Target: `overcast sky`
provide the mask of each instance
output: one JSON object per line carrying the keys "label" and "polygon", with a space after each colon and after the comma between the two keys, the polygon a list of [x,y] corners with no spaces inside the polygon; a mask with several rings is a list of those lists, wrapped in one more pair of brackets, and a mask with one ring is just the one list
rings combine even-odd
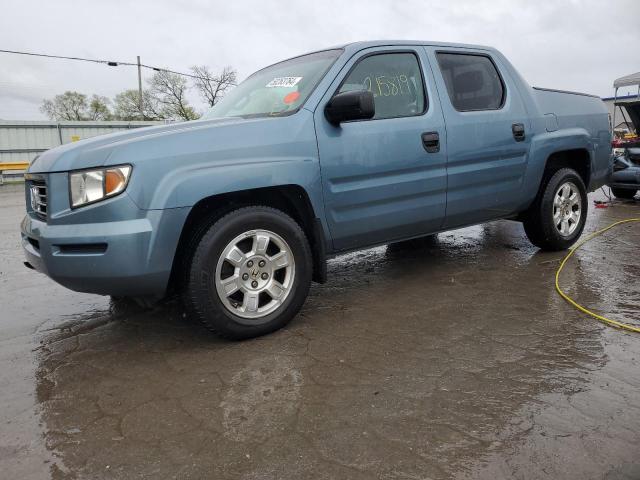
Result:
{"label": "overcast sky", "polygon": [[[143,63],[184,71],[194,64],[206,64],[217,70],[227,65],[235,66],[241,78],[270,63],[308,51],[357,40],[386,39],[415,39],[485,44],[499,48],[532,85],[580,91],[605,96],[613,95],[612,83],[615,78],[640,70],[640,0],[493,1],[485,0],[413,1],[391,0],[291,2],[260,0],[205,1],[151,0],[57,1],[2,0],[0,19],[0,49],[32,51],[53,54],[135,62],[136,55],[141,55]],[[110,67],[80,62],[34,58],[0,53],[0,119],[44,119],[38,109],[43,99],[68,90],[111,97],[124,89],[137,88],[137,73],[134,67]],[[200,111],[205,107],[194,92],[191,101]]]}

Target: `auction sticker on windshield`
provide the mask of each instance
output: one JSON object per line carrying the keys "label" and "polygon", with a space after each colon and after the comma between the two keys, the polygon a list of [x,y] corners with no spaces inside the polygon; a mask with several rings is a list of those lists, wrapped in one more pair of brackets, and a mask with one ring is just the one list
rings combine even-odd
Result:
{"label": "auction sticker on windshield", "polygon": [[270,88],[273,87],[292,87],[296,85],[303,77],[277,77],[270,81],[266,86]]}

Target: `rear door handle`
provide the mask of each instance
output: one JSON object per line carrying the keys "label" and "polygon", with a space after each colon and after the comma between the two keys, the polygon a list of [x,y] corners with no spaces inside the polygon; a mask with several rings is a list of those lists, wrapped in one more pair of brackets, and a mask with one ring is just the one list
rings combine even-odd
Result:
{"label": "rear door handle", "polygon": [[426,132],[421,135],[423,146],[428,153],[435,153],[439,152],[440,148],[439,136],[438,132]]}
{"label": "rear door handle", "polygon": [[520,142],[525,140],[525,129],[524,124],[520,123],[516,123],[512,124],[512,132],[513,136],[516,141]]}

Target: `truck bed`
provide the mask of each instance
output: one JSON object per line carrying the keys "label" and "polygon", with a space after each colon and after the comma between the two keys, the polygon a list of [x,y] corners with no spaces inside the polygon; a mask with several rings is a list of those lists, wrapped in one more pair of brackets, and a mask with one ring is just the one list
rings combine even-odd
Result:
{"label": "truck bed", "polygon": [[556,116],[558,129],[562,129],[579,127],[588,129],[591,135],[597,136],[600,130],[608,128],[608,112],[604,104],[600,98],[596,96],[582,93],[533,87],[534,97],[540,108],[542,114],[553,114]]}

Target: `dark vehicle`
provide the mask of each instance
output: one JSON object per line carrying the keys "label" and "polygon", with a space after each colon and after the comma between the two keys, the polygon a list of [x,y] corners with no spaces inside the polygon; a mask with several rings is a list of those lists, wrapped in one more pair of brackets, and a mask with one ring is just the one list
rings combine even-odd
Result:
{"label": "dark vehicle", "polygon": [[[617,79],[614,83],[615,91],[615,103],[612,127],[616,125],[616,115],[619,110],[627,125],[630,125],[632,130],[621,138],[615,138],[612,143],[614,156],[614,170],[609,185],[614,196],[623,199],[632,199],[640,188],[640,138],[638,134],[640,130],[640,72]],[[638,86],[638,93],[636,97],[617,99],[618,88],[626,86]]]}

